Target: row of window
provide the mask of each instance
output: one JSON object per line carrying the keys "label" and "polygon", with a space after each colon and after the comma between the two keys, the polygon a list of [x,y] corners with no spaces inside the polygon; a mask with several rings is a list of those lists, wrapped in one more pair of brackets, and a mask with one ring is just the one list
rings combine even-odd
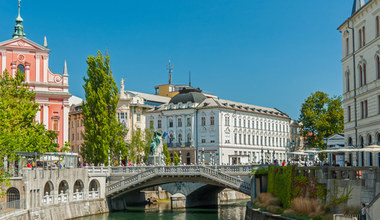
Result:
{"label": "row of window", "polygon": [[249,135],[243,134],[236,134],[235,132],[234,137],[234,144],[249,145],[253,144],[251,145],[269,146],[280,147],[285,147],[286,143],[286,139],[284,138],[265,137],[261,136]]}
{"label": "row of window", "polygon": [[[366,145],[368,146],[374,144],[372,139],[372,135],[368,134],[366,138],[367,142]],[[365,143],[364,138],[363,136],[359,136],[359,141],[358,143],[360,147],[364,147]],[[350,136],[348,139],[348,146],[353,146],[353,140]],[[376,139],[377,137],[376,144],[379,145],[380,145],[380,133],[378,133]]]}
{"label": "row of window", "polygon": [[[79,119],[80,120],[76,120],[76,127],[83,126],[83,121]],[[75,124],[74,120],[72,121],[71,122],[71,127],[74,128],[74,124]]]}
{"label": "row of window", "polygon": [[[358,30],[359,42],[359,48],[361,48],[365,46],[366,42],[366,34],[365,25]],[[380,35],[380,20],[379,16],[376,16],[375,21],[375,25],[376,33],[375,37],[379,37]],[[348,37],[346,39],[346,56],[348,56],[349,55],[350,41]]]}
{"label": "row of window", "polygon": [[[181,127],[183,126],[182,119],[183,118],[178,118],[177,121],[177,127]],[[170,128],[174,127],[174,121],[173,119],[169,119],[169,126]],[[162,120],[158,120],[157,123],[157,127],[158,129],[162,128]],[[187,122],[186,125],[187,127],[191,127],[191,118],[189,118],[191,117],[187,118]],[[150,128],[154,128],[154,121],[152,120],[150,120]]]}
{"label": "row of window", "polygon": [[[190,143],[192,139],[192,137],[191,133],[188,133],[187,136],[186,142]],[[181,133],[179,133],[177,137],[178,137],[178,143],[182,143],[183,139],[183,137]],[[169,143],[172,143],[174,140],[174,135],[169,135],[168,137]]]}
{"label": "row of window", "polygon": [[[118,113],[117,112],[119,121],[124,120],[122,119],[126,119],[128,118],[128,114],[126,113],[120,112],[122,113]],[[138,113],[136,115],[136,119],[139,123],[141,120],[141,115],[142,114]]]}
{"label": "row of window", "polygon": [[[359,87],[362,87],[366,85],[367,83],[367,78],[366,69],[367,69],[365,61],[360,64],[359,67]],[[375,59],[376,65],[376,80],[380,79],[380,57],[378,56],[376,56],[376,61]],[[348,92],[351,90],[350,83],[350,74],[348,70],[345,75],[346,79],[346,92]]]}
{"label": "row of window", "polygon": [[[360,113],[361,119],[369,118],[368,117],[368,101],[366,100],[364,100],[360,102]],[[351,106],[348,106],[347,109],[347,121],[350,122],[351,122],[352,119],[351,114]],[[378,108],[378,112],[376,113],[380,114],[380,95],[377,96]]]}
{"label": "row of window", "polygon": [[256,162],[261,162],[259,161],[267,162],[271,162],[267,160],[270,159],[268,160],[276,159],[282,161],[286,159],[285,157],[285,153],[280,153],[270,152],[266,151],[261,153],[252,151],[253,152],[241,151],[234,151],[234,155],[238,156],[241,155],[248,155],[251,161]]}
{"label": "row of window", "polygon": [[79,133],[78,132],[76,136],[73,132],[71,141],[78,140],[83,140],[82,135]]}
{"label": "row of window", "polygon": [[[252,127],[253,128],[272,131],[288,132],[288,126],[281,124],[277,124],[268,122],[262,122],[256,121],[256,124],[254,120],[252,120],[252,121],[244,119],[243,120],[241,119],[234,118],[234,126],[237,127],[250,128]],[[225,126],[230,126],[230,118],[229,116],[225,116]]]}

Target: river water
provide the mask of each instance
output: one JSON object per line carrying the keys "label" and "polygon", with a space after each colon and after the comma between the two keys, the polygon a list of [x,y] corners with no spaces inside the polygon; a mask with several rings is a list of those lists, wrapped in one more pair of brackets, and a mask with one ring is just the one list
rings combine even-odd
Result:
{"label": "river water", "polygon": [[170,206],[170,202],[166,202],[155,205],[151,205],[131,207],[123,212],[114,212],[106,214],[96,215],[88,217],[80,218],[78,219],[83,220],[212,220],[216,219],[227,220],[244,220],[245,216],[246,206],[247,200],[233,201],[235,202],[225,203],[215,207],[182,209],[176,210],[172,210]]}

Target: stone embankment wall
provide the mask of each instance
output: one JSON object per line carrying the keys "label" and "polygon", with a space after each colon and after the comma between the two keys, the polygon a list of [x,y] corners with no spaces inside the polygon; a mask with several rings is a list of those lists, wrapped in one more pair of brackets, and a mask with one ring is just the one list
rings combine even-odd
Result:
{"label": "stone embankment wall", "polygon": [[13,220],[61,220],[70,219],[92,215],[105,213],[109,212],[108,205],[106,199],[97,199],[93,200],[83,201],[78,201],[67,203],[62,203],[38,208],[31,210],[25,210],[4,216],[0,218],[0,220],[6,219]]}
{"label": "stone embankment wall", "polygon": [[292,220],[292,218],[289,218],[274,214],[266,212],[260,211],[251,207],[251,203],[249,202],[247,205],[246,211],[245,220]]}
{"label": "stone embankment wall", "polygon": [[226,202],[236,200],[246,200],[251,198],[250,196],[240,192],[233,190],[229,189],[225,189],[221,191],[218,196],[219,196],[219,202]]}

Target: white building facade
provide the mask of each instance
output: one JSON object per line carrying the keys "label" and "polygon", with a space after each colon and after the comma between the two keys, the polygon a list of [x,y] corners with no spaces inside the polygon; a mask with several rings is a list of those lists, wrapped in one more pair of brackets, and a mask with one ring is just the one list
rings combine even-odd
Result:
{"label": "white building facade", "polygon": [[169,102],[170,98],[130,91],[125,91],[124,82],[123,78],[120,83],[120,89],[119,93],[120,97],[116,111],[118,120],[123,124],[125,129],[129,131],[127,133],[123,138],[128,142],[131,140],[133,132],[138,129],[144,131],[146,128],[145,112],[155,106],[164,104]]}
{"label": "white building facade", "polygon": [[[337,29],[341,32],[342,40],[342,52],[343,57],[341,61],[343,66],[343,79],[344,129],[345,145],[360,148],[374,144],[380,144],[380,0],[372,0],[366,3],[362,0],[355,0],[351,16]],[[346,160],[353,164],[357,163],[358,165],[367,166],[380,165],[380,154],[366,153],[354,153],[352,156],[346,155]]]}
{"label": "white building facade", "polygon": [[[168,134],[168,136],[165,140],[168,145],[169,151],[171,147],[188,152],[192,148],[194,155],[191,154],[188,156],[195,159],[190,163],[225,164],[271,163],[275,160],[281,161],[286,160],[286,154],[290,144],[290,128],[289,130],[290,119],[286,114],[276,109],[262,107],[220,99],[213,97],[207,97],[198,90],[194,89],[188,89],[182,91],[171,99],[169,103],[156,108],[150,111],[146,112],[147,126],[151,126]],[[185,154],[182,154],[182,161],[189,161]]]}

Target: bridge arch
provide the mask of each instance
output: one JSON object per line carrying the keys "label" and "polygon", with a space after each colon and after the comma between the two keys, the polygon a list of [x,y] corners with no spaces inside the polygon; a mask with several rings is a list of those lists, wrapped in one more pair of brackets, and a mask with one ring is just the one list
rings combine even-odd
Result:
{"label": "bridge arch", "polygon": [[69,185],[67,181],[66,180],[62,180],[59,185],[58,190],[58,194],[64,193],[62,194],[67,194],[69,189]]}
{"label": "bridge arch", "polygon": [[44,197],[46,195],[52,195],[54,190],[54,186],[52,182],[50,181],[49,181],[45,183],[44,190],[44,195],[43,193]]}
{"label": "bridge arch", "polygon": [[83,192],[84,190],[84,184],[82,180],[79,179],[75,181],[73,188],[74,191],[72,192]]}

